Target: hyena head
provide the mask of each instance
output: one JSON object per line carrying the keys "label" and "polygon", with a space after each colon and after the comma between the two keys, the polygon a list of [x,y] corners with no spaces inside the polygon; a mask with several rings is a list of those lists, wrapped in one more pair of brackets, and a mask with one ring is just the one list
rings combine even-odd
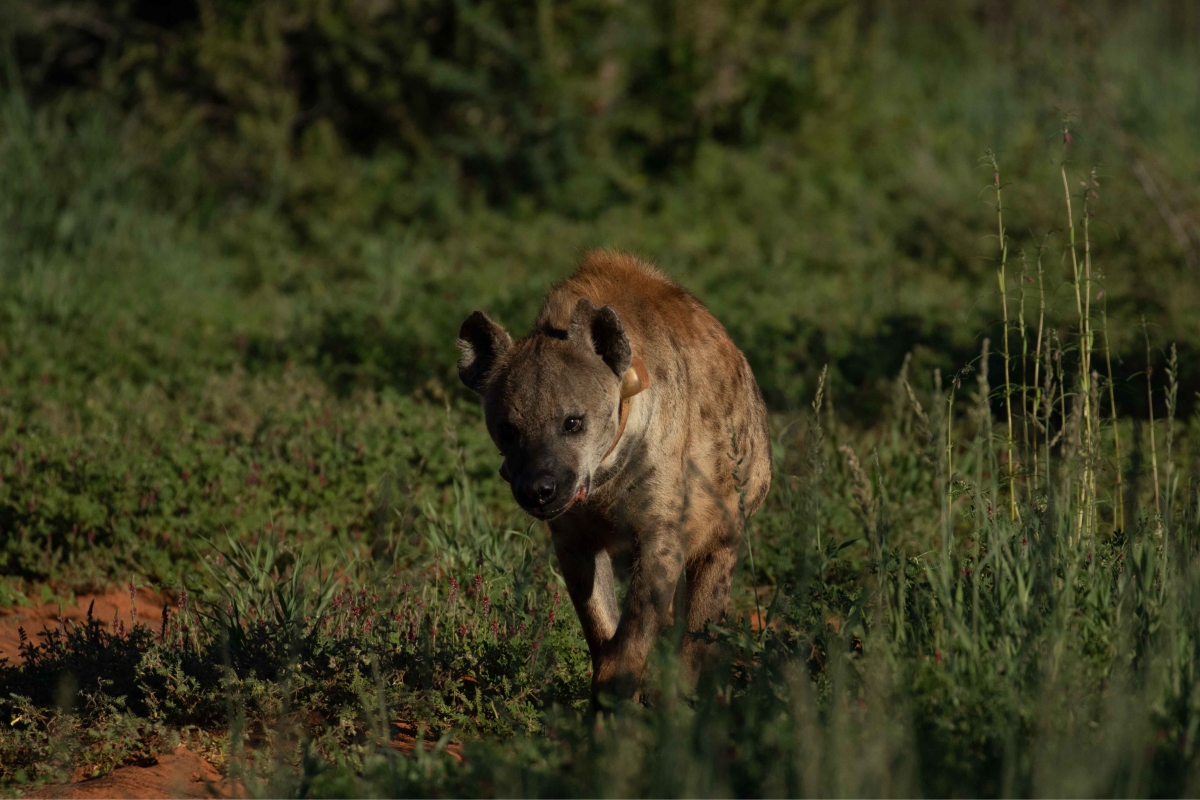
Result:
{"label": "hyena head", "polygon": [[582,297],[574,308],[567,331],[542,329],[515,343],[503,328],[476,310],[460,328],[458,346],[462,354],[457,367],[463,383],[482,397],[488,431],[504,457],[500,472],[509,481],[516,501],[527,511],[540,519],[551,519],[587,496],[593,475],[617,437],[621,394],[629,395],[631,349],[619,317],[609,305],[599,309]]}

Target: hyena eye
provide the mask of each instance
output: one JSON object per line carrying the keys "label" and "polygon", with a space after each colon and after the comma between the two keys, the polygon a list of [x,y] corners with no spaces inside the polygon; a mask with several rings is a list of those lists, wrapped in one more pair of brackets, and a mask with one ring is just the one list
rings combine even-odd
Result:
{"label": "hyena eye", "polygon": [[581,417],[572,416],[567,418],[564,423],[564,431],[567,433],[577,433],[581,431],[583,427],[583,421]]}

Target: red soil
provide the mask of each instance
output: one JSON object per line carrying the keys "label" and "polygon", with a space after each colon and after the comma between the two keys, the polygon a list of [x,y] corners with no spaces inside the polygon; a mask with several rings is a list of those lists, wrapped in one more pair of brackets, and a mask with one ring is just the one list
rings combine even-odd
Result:
{"label": "red soil", "polygon": [[[80,623],[86,620],[89,607],[94,601],[93,616],[100,621],[110,625],[116,617],[128,629],[132,627],[132,605],[129,590],[114,590],[101,594],[77,595],[74,604],[60,606],[57,602],[30,607],[17,607],[0,611],[0,658],[7,658],[12,665],[22,661],[19,651],[19,628],[23,628],[28,638],[39,643],[38,634],[46,627],[54,629],[60,626],[60,619]],[[161,619],[162,608],[167,598],[143,586],[135,591],[138,620],[152,627]]]}
{"label": "red soil", "polygon": [[23,796],[30,798],[222,798],[245,797],[245,792],[240,785],[222,776],[208,761],[184,747],[178,747],[173,754],[158,755],[155,765],[122,767],[98,778],[42,787]]}
{"label": "red soil", "polygon": [[[174,753],[158,755],[153,766],[123,766],[101,777],[39,788],[25,795],[30,798],[218,798],[245,797],[245,792],[241,786],[222,776],[211,763],[184,747],[178,747]],[[79,595],[70,606],[53,603],[0,611],[0,658],[8,658],[10,664],[21,663],[19,628],[23,628],[28,638],[35,641],[44,627],[57,628],[63,620],[84,623],[91,605],[93,617],[111,625],[114,617],[128,628],[132,626],[132,602],[128,590],[113,590],[102,594]],[[160,619],[165,597],[145,587],[135,591],[138,620],[152,626]],[[406,755],[411,755],[416,749],[416,727],[401,723],[390,746]],[[453,743],[445,748],[451,756],[461,762],[463,757],[461,744]],[[433,736],[434,741],[425,740],[426,750],[432,750],[437,739]]]}

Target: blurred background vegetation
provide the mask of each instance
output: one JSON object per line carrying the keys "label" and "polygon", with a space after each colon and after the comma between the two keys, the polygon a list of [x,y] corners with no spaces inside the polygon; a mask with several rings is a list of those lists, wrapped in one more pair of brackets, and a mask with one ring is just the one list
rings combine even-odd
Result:
{"label": "blurred background vegetation", "polygon": [[[239,364],[252,371],[278,369],[289,360],[316,365],[335,388],[452,386],[453,337],[460,317],[482,306],[519,331],[529,324],[541,292],[589,246],[628,247],[654,260],[710,304],[746,350],[774,408],[804,404],[821,365],[832,362],[834,397],[869,422],[880,408],[878,388],[912,349],[921,374],[971,358],[996,319],[994,211],[981,190],[992,182],[982,152],[997,150],[1006,188],[1013,249],[1034,265],[1040,246],[1055,309],[1070,319],[1074,300],[1056,288],[1068,276],[1059,164],[1066,156],[1072,183],[1100,168],[1093,237],[1123,379],[1145,366],[1139,320],[1145,314],[1161,343],[1179,341],[1190,404],[1200,341],[1196,271],[1200,268],[1200,97],[1197,11],[1187,0],[1123,3],[793,0],[765,2],[441,2],[308,0],[74,3],[9,0],[3,19],[3,115],[0,119],[0,272],[6,285],[28,295],[49,281],[75,288],[40,312],[92,330],[119,330],[129,314],[148,332],[136,360],[120,334],[69,347],[31,319],[21,335],[6,325],[9,356],[36,373],[52,351],[67,381],[118,361],[123,379],[142,384]],[[1145,414],[1141,393],[1130,388],[1120,401]],[[1068,117],[1073,143],[1067,153],[1061,132]],[[105,306],[102,285],[123,299]]]}

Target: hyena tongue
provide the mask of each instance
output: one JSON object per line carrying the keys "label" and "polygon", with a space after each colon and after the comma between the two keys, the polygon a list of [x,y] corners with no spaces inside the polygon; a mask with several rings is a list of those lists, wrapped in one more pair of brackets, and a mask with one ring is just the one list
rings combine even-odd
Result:
{"label": "hyena tongue", "polygon": [[586,500],[587,494],[587,484],[585,481],[580,487],[578,491],[572,501],[572,503],[577,502],[581,502]]}

